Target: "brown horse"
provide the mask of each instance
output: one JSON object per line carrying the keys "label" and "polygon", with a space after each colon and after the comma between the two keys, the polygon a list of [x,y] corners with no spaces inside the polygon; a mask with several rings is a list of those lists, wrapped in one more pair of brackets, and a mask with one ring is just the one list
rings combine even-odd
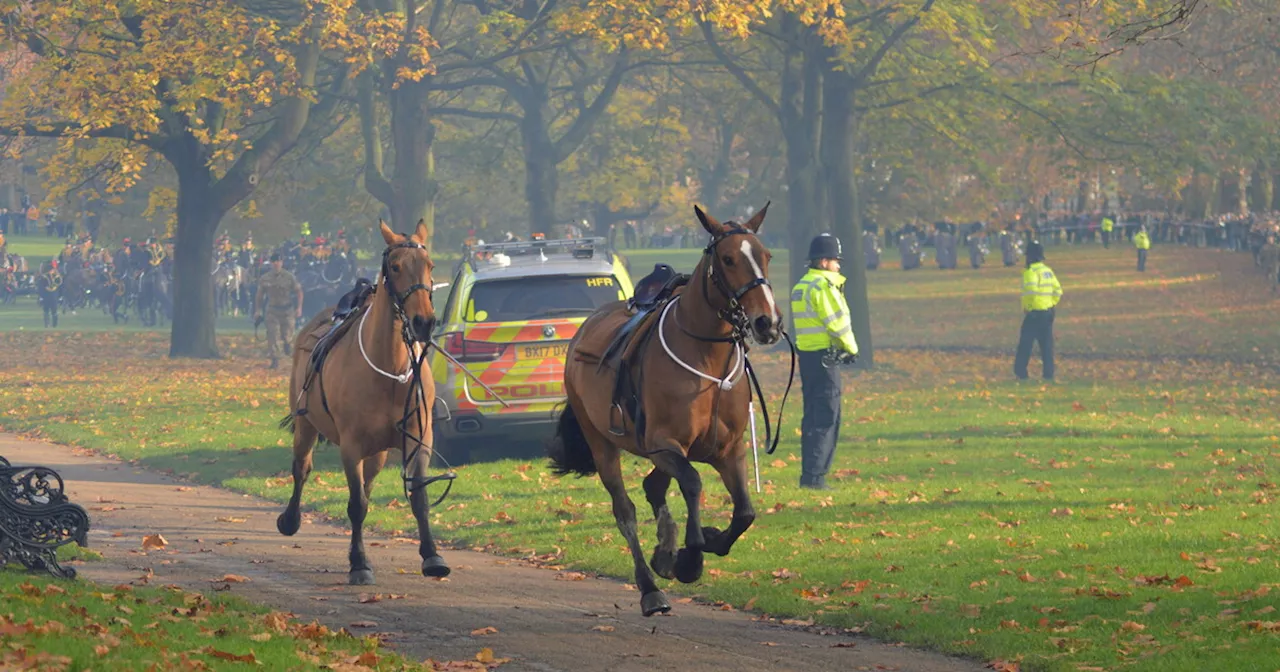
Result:
{"label": "brown horse", "polygon": [[[331,309],[323,311],[300,332],[295,342],[290,393],[291,413],[281,425],[293,427],[293,492],[287,508],[278,518],[277,526],[282,535],[294,535],[300,527],[300,499],[304,483],[312,469],[312,450],[319,437],[338,445],[349,489],[348,514],[352,525],[349,582],[354,585],[372,585],[375,579],[365,554],[362,531],[373,481],[386,462],[388,450],[399,444],[409,455],[404,476],[411,490],[410,503],[419,528],[423,575],[445,577],[451,570],[437,552],[430,530],[424,477],[429,460],[435,390],[431,375],[418,375],[423,345],[429,341],[436,318],[431,294],[433,266],[425,246],[429,233],[421,221],[411,236],[394,233],[382,222],[379,226],[386,245],[376,290],[363,309],[346,320],[353,325],[333,343],[319,371],[312,377],[310,358],[320,336],[329,330]],[[399,426],[416,432],[423,445],[419,451],[406,446]]]}
{"label": "brown horse", "polygon": [[[549,451],[556,473],[588,475],[596,471],[612,498],[614,517],[631,550],[644,616],[671,610],[646,564],[637,533],[636,512],[623,483],[620,457],[624,450],[652,460],[655,468],[644,479],[643,488],[658,522],[658,545],[650,562],[657,575],[690,583],[702,576],[704,550],[723,557],[756,517],[749,496],[743,435],[749,419],[750,386],[744,376],[745,338],[749,333],[759,344],[772,344],[780,339],[782,319],[767,279],[770,252],[756,235],[765,217],[767,205],[743,225],[719,222],[695,206],[696,215],[711,239],[688,285],[650,318],[623,368],[635,382],[638,414],[628,411],[618,435],[612,401],[617,372],[613,366],[600,366],[600,357],[621,325],[631,317],[624,302],[604,306],[587,319],[570,344],[564,378],[568,401]],[[701,526],[699,509],[702,483],[693,461],[711,464],[719,473],[732,498],[734,509],[728,530]],[[666,494],[672,478],[678,483],[688,509],[684,548],[676,549],[677,528],[668,509]]]}

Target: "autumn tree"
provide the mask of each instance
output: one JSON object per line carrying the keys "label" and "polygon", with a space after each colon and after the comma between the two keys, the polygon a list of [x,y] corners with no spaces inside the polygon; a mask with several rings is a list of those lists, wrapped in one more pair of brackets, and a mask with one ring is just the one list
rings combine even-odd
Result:
{"label": "autumn tree", "polygon": [[335,108],[345,77],[342,67],[322,74],[319,63],[328,14],[323,3],[145,0],[122,3],[95,0],[73,3],[27,3],[14,0],[0,3],[8,49],[31,53],[33,67],[8,85],[0,112],[0,133],[58,139],[61,152],[50,169],[52,182],[74,182],[76,173],[107,168],[110,192],[134,186],[140,169],[158,157],[172,166],[177,182],[174,301],[170,356],[216,358],[210,249],[223,216],[252,193],[265,174],[315,125]]}

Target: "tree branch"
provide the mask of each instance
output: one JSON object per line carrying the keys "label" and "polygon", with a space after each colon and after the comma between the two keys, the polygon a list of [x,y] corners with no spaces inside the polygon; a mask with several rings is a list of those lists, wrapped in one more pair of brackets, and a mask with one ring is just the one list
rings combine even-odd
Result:
{"label": "tree branch", "polygon": [[385,205],[389,205],[393,199],[393,190],[383,171],[384,160],[381,134],[381,122],[374,93],[373,73],[369,72],[361,73],[358,91],[359,113],[364,150],[364,159],[363,176],[366,189],[371,195]]}
{"label": "tree branch", "polygon": [[505,121],[517,124],[521,121],[520,117],[512,113],[496,111],[491,111],[473,110],[465,108],[447,107],[437,107],[432,109],[432,113],[438,116],[457,116],[478,119]]}
{"label": "tree branch", "polygon": [[553,142],[554,154],[554,162],[558,164],[567,159],[583,142],[596,122],[608,107],[617,91],[627,70],[628,55],[625,50],[618,54],[613,68],[602,89],[589,106],[581,110],[571,125],[559,139]]}
{"label": "tree branch", "polygon": [[771,96],[738,64],[734,61],[718,42],[710,22],[703,19],[698,21],[706,43],[723,67],[742,84],[744,88],[766,106],[775,117],[781,117],[781,109],[779,103]]}
{"label": "tree branch", "polygon": [[894,46],[902,39],[905,34],[919,22],[922,15],[930,11],[936,0],[925,0],[924,4],[908,19],[899,24],[889,35],[863,67],[852,77],[855,88],[860,88],[862,84],[877,71],[880,64]]}

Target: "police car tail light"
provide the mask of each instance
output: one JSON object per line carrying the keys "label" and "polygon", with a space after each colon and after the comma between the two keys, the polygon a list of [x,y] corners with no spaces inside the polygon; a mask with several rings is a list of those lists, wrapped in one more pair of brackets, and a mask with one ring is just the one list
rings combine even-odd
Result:
{"label": "police car tail light", "polygon": [[444,350],[461,362],[487,362],[499,359],[505,351],[507,346],[505,344],[466,340],[461,332],[452,332],[445,335],[443,342]]}

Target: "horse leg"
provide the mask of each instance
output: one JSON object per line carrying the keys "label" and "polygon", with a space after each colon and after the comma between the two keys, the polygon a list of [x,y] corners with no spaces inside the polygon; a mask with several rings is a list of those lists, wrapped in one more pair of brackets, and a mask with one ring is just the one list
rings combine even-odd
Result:
{"label": "horse leg", "polygon": [[364,451],[354,447],[349,450],[344,445],[341,449],[343,466],[349,490],[349,498],[347,510],[352,529],[349,556],[350,567],[349,576],[349,585],[371,585],[375,583],[374,574],[368,563],[363,544],[363,526],[368,508],[368,499],[365,494],[365,481],[363,471],[363,458],[357,456]]}
{"label": "horse leg", "polygon": [[292,536],[299,530],[301,523],[300,504],[303,487],[312,470],[312,458],[314,446],[319,434],[317,430],[303,417],[295,417],[293,450],[294,458],[292,467],[293,491],[286,509],[277,519],[277,530],[285,536]]}
{"label": "horse leg", "polygon": [[[410,504],[419,528],[420,548],[419,552],[422,559],[421,571],[424,576],[439,578],[447,576],[451,573],[451,569],[439,554],[430,529],[429,506],[426,487],[415,487],[410,494]],[[424,448],[416,453],[407,468],[411,486],[423,483],[427,477],[427,470],[430,459],[430,449]]]}
{"label": "horse leg", "polygon": [[691,583],[697,581],[701,576],[703,568],[703,551],[705,542],[700,521],[700,500],[702,488],[701,476],[676,443],[669,441],[667,445],[650,452],[649,456],[656,466],[669,476],[675,479],[685,500],[688,511],[685,538],[685,547],[678,550],[675,565],[676,578],[683,583]]}
{"label": "horse leg", "polygon": [[366,499],[371,500],[372,489],[374,480],[383,468],[388,457],[387,450],[368,457],[363,460],[364,490]]}
{"label": "horse leg", "polygon": [[663,578],[675,579],[676,541],[677,527],[672,518],[665,498],[672,477],[656,468],[644,478],[643,486],[647,499],[653,510],[657,522],[658,532],[658,545],[655,549],[650,562],[653,571]]}
{"label": "horse leg", "polygon": [[647,617],[657,613],[667,613],[670,609],[670,604],[661,590],[657,587],[654,577],[645,561],[638,534],[635,506],[627,494],[622,474],[620,456],[616,448],[607,448],[610,454],[602,460],[600,453],[596,454],[595,462],[601,482],[611,496],[613,511],[617,525],[627,542],[634,561],[636,585],[642,596],[641,600],[642,614]]}
{"label": "horse leg", "polygon": [[729,529],[723,532],[713,527],[704,527],[703,532],[706,543],[705,550],[719,556],[726,556],[735,542],[754,522],[755,514],[749,491],[745,457],[741,444],[735,448],[728,451],[726,459],[713,463],[731,496],[734,508]]}

